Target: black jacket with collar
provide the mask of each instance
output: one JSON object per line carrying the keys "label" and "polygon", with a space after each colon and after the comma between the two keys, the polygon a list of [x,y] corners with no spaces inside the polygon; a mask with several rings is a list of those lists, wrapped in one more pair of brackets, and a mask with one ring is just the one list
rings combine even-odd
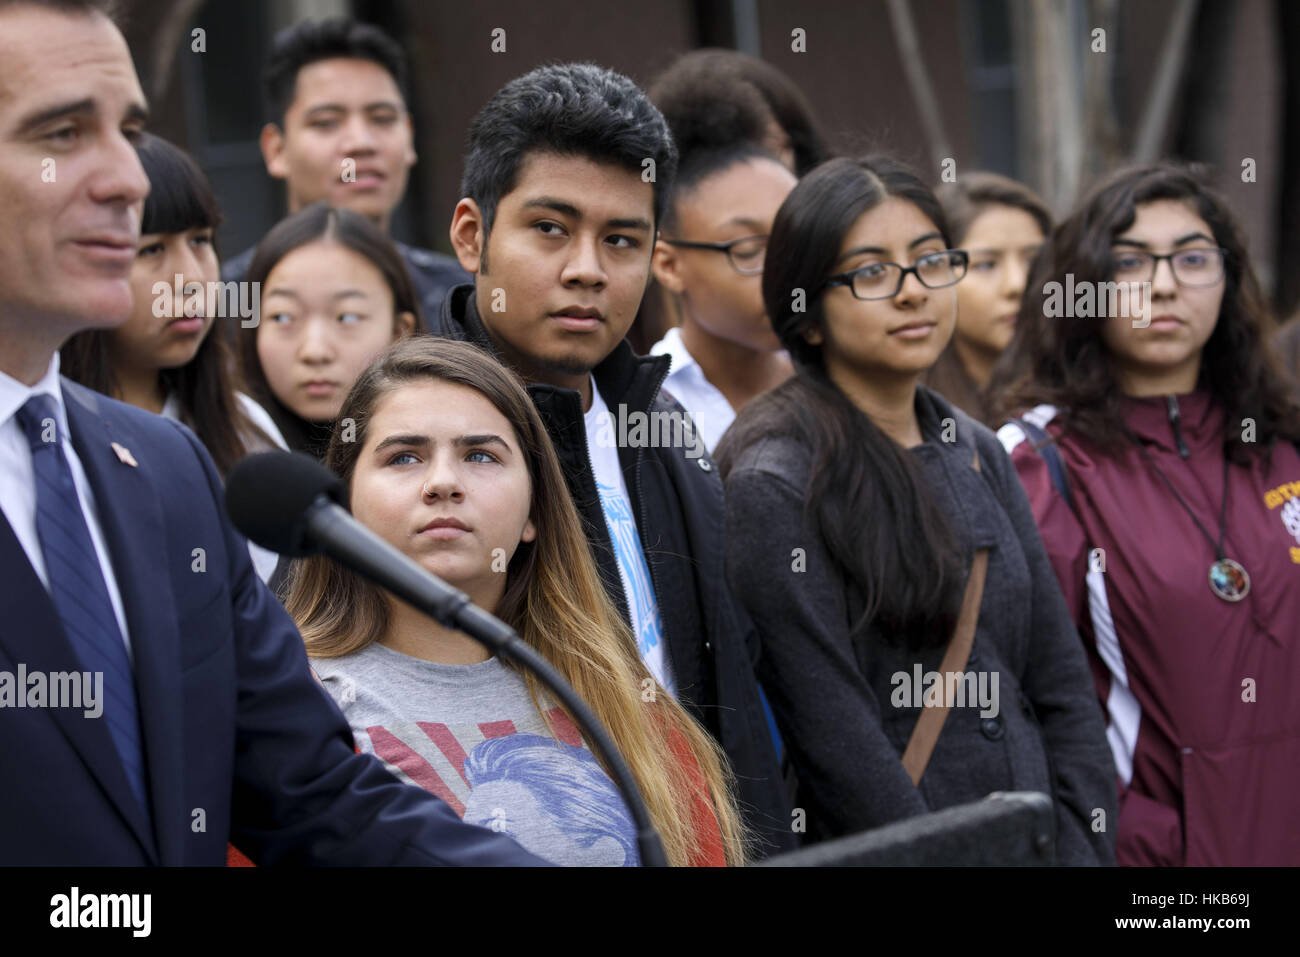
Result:
{"label": "black jacket with collar", "polygon": [[[737,779],[736,793],[745,824],[759,841],[758,855],[796,847],[778,763],[758,695],[754,669],[758,654],[757,634],[745,611],[732,596],[724,578],[722,484],[708,455],[691,459],[681,447],[633,447],[620,443],[618,453],[660,612],[680,703],[713,735],[728,756]],[[593,474],[580,393],[574,390],[533,382],[527,389],[551,437],[606,589],[626,620],[629,616],[618,567]],[[668,356],[637,356],[625,340],[592,373],[600,393],[615,416],[620,405],[633,412],[687,415],[661,387],[669,366]],[[435,335],[476,344],[498,355],[477,311],[473,284],[452,288],[430,328]]]}

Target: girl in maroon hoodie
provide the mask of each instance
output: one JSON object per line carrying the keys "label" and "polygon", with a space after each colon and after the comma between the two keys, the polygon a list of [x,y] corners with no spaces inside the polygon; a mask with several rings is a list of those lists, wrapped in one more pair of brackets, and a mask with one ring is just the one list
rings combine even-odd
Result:
{"label": "girl in maroon hoodie", "polygon": [[1089,653],[1120,780],[1117,858],[1120,864],[1201,865],[1300,864],[1300,616],[1300,413],[1264,349],[1270,321],[1237,224],[1223,201],[1183,167],[1161,164],[1119,172],[1100,184],[1077,212],[1056,229],[1031,278],[1005,369],[1001,370],[1003,406],[1022,415],[999,431],[1027,490],[1044,542]]}

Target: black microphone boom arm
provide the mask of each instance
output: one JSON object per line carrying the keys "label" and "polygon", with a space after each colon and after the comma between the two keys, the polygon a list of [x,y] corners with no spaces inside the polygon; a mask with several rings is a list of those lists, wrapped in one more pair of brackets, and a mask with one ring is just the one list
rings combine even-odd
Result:
{"label": "black microphone boom arm", "polygon": [[496,653],[533,672],[571,713],[583,734],[604,762],[625,799],[636,825],[638,844],[642,866],[666,866],[666,858],[635,781],[612,740],[588,706],[560,674],[506,624],[472,603],[466,594],[437,578],[363,525],[324,492],[316,497],[304,516],[306,536],[326,554],[384,588],[447,627],[458,629]]}

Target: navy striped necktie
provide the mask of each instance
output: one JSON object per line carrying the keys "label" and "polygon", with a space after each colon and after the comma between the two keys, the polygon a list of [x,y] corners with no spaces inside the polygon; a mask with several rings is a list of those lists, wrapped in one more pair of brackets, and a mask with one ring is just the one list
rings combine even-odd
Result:
{"label": "navy striped necktie", "polygon": [[134,679],[128,655],[70,469],[59,440],[56,399],[47,394],[33,394],[14,416],[30,442],[36,490],[36,527],[48,574],[50,593],[66,633],[83,670],[103,673],[103,712],[128,781],[147,817],[149,812]]}

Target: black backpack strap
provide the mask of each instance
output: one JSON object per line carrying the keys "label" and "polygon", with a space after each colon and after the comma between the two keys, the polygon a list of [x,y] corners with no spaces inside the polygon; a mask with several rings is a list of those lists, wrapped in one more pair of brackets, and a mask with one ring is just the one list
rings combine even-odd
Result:
{"label": "black backpack strap", "polygon": [[1077,513],[1071,491],[1066,467],[1058,447],[1046,431],[1021,418],[1011,420],[1019,426],[1031,442],[1033,447],[1043,458],[1053,484],[1072,512]]}

